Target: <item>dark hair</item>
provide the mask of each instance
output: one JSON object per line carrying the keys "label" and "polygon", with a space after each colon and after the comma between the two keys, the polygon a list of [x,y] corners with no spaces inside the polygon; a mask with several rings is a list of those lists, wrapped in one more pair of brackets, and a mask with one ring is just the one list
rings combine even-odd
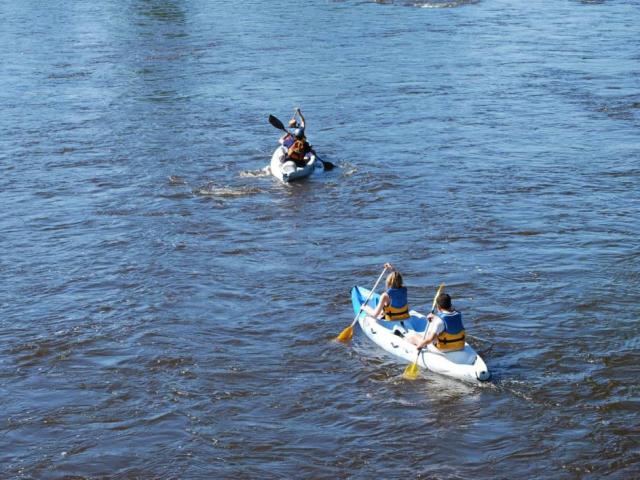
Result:
{"label": "dark hair", "polygon": [[437,306],[441,309],[447,310],[451,310],[452,307],[451,296],[445,293],[441,293],[437,298]]}

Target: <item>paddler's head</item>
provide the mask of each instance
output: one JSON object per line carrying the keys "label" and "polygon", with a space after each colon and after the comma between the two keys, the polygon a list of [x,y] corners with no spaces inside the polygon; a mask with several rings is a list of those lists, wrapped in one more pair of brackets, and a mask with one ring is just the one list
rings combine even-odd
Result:
{"label": "paddler's head", "polygon": [[439,310],[450,311],[452,310],[452,303],[450,295],[449,295],[445,293],[441,293],[437,298],[436,300],[436,304]]}
{"label": "paddler's head", "polygon": [[295,118],[293,118],[289,120],[288,124],[289,128],[297,128],[298,126],[297,122]]}
{"label": "paddler's head", "polygon": [[402,288],[403,286],[403,281],[402,276],[399,272],[394,270],[387,276],[386,280],[386,284],[387,288]]}

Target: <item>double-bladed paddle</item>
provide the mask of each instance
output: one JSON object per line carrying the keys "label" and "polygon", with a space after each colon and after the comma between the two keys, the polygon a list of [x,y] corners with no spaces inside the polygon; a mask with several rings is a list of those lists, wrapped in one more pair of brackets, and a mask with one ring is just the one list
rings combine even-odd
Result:
{"label": "double-bladed paddle", "polygon": [[[268,121],[274,127],[287,133],[290,133],[285,127],[283,123],[279,119],[273,115],[269,115]],[[316,158],[323,164],[324,169],[328,171],[333,169],[335,166],[334,164],[328,161],[321,160],[316,154]]]}

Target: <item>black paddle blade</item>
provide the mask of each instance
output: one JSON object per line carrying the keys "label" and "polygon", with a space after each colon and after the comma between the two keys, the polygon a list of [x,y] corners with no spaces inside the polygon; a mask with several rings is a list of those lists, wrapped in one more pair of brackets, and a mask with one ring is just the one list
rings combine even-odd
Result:
{"label": "black paddle blade", "polygon": [[332,163],[324,160],[320,160],[322,163],[325,171],[329,171],[334,169],[335,167],[336,166]]}
{"label": "black paddle blade", "polygon": [[286,128],[285,128],[283,123],[276,117],[270,114],[268,120],[270,124],[276,128],[281,130],[286,131]]}

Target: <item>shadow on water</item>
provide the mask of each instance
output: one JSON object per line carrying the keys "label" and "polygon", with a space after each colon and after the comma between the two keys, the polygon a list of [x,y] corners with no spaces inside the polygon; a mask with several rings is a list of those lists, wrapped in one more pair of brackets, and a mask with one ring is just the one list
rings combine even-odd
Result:
{"label": "shadow on water", "polygon": [[184,24],[186,21],[186,11],[176,2],[165,0],[147,0],[138,3],[138,10],[140,14],[150,19],[165,22],[180,24]]}

